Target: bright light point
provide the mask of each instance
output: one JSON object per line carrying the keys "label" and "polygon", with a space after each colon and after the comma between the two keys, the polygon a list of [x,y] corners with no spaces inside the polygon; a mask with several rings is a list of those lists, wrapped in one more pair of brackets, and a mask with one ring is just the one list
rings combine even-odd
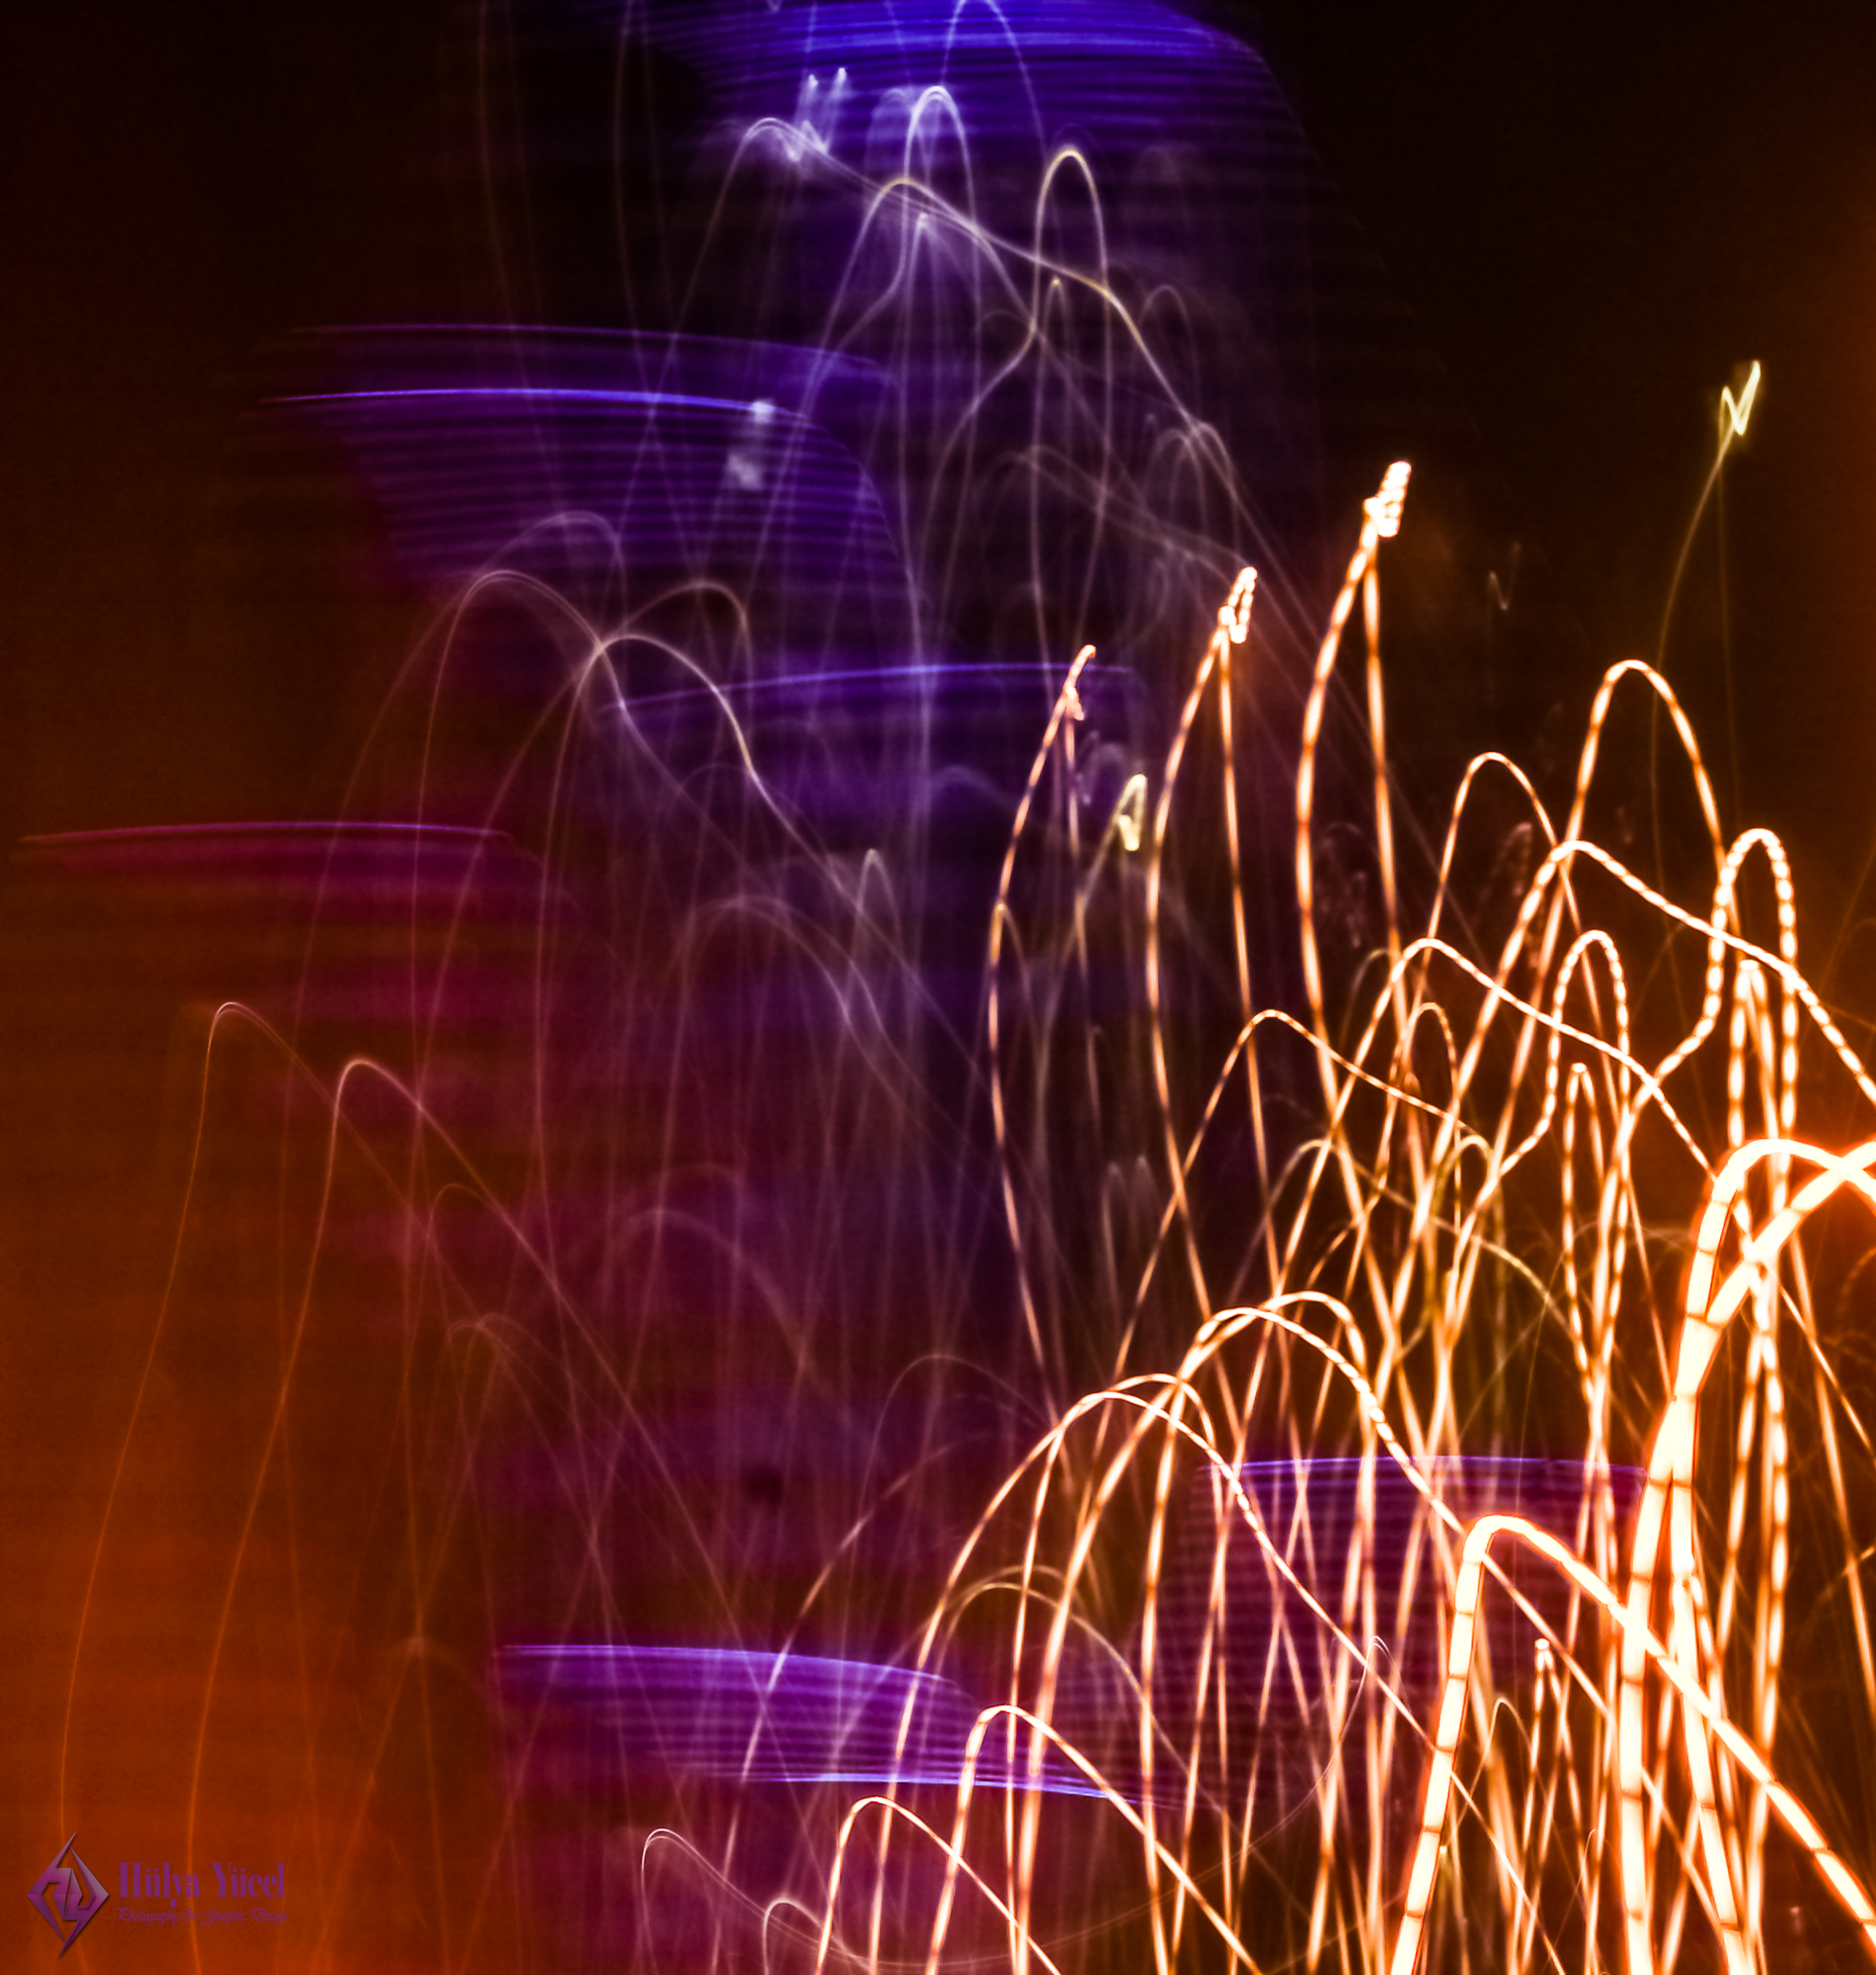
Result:
{"label": "bright light point", "polygon": [[1378,494],[1364,504],[1373,523],[1376,535],[1385,539],[1398,535],[1411,468],[1410,462],[1398,460],[1388,467]]}
{"label": "bright light point", "polygon": [[1113,826],[1126,853],[1138,853],[1142,840],[1148,785],[1145,776],[1136,773],[1125,784],[1114,813]]}
{"label": "bright light point", "polygon": [[1240,570],[1225,604],[1220,609],[1219,620],[1233,645],[1241,645],[1246,640],[1257,581],[1257,570],[1247,566]]}
{"label": "bright light point", "polygon": [[1745,435],[1761,377],[1761,365],[1756,360],[1751,364],[1746,380],[1736,399],[1730,387],[1723,387],[1721,398],[1722,442]]}

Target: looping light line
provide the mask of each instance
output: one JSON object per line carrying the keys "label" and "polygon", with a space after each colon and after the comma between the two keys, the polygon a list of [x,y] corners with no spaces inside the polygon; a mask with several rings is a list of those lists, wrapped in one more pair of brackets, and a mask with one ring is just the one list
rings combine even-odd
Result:
{"label": "looping light line", "polygon": [[[1876,1140],[1849,1155],[1796,1137],[1802,1046],[1819,1043],[1854,1096],[1876,1106],[1876,1086],[1799,970],[1796,902],[1782,846],[1768,831],[1727,841],[1685,712],[1656,668],[1612,667],[1592,708],[1569,817],[1560,830],[1510,764],[1477,762],[1467,770],[1424,931],[1400,925],[1385,855],[1385,948],[1339,1016],[1315,936],[1316,785],[1323,773],[1323,708],[1356,595],[1364,599],[1378,844],[1389,846],[1374,556],[1399,526],[1406,479],[1398,471],[1366,506],[1305,705],[1296,800],[1296,886],[1307,1022],[1257,1007],[1221,1061],[1201,1113],[1178,1116],[1165,1015],[1168,957],[1160,939],[1181,770],[1205,695],[1216,685],[1221,711],[1250,589],[1247,576],[1224,606],[1184,703],[1145,837],[1148,1030],[1164,1171],[1159,1243],[1183,1239],[1201,1317],[1191,1349],[1170,1381],[1117,1384],[1067,1411],[1048,1443],[1022,1547],[1025,1604],[1052,1605],[1033,1703],[1012,1687],[1008,1706],[1029,1711],[1033,1763],[1064,1731],[1053,1712],[1072,1608],[1096,1568],[1108,1521],[1155,1436],[1134,1761],[1150,1778],[1168,1759],[1155,1714],[1169,1654],[1159,1591],[1175,1552],[1174,1458],[1198,1457],[1301,1614],[1247,1690],[1229,1625],[1232,1602],[1222,1546],[1202,1632],[1195,1720],[1170,1812],[1154,1790],[1116,1807],[1144,1833],[1142,1857],[1155,1966],[1174,1967],[1186,1914],[1247,1960],[1259,1951],[1240,1908],[1188,1884],[1194,1847],[1214,1843],[1195,1783],[1211,1737],[1243,1731],[1323,1652],[1332,1721],[1385,1615],[1375,1605],[1376,1563],[1359,1543],[1326,1576],[1243,1498],[1237,1464],[1280,1394],[1299,1402],[1299,1365],[1314,1359],[1350,1395],[1352,1431],[1390,1470],[1414,1477],[1430,1526],[1456,1551],[1443,1682],[1424,1724],[1389,1689],[1365,1734],[1337,1745],[1316,1785],[1323,1833],[1359,1799],[1384,1826],[1385,1776],[1397,1732],[1429,1742],[1421,1817],[1396,1922],[1370,1850],[1360,1871],[1326,1834],[1308,1888],[1306,1927],[1293,1938],[1306,1964],[1327,1953],[1338,1924],[1357,1929],[1377,1961],[1408,1975],[1466,1866],[1448,1825],[1454,1804],[1495,1863],[1515,1964],[1562,1966],[1542,1910],[1545,1859],[1562,1859],[1640,1975],[1673,1953],[1685,1916],[1713,1925],[1730,1970],[1746,1975],[1760,1924],[1766,1819],[1791,1835],[1876,1948],[1876,1920],[1860,1878],[1773,1765],[1792,1510],[1784,1390],[1770,1338],[1782,1304],[1819,1349],[1794,1253],[1805,1220],[1846,1187],[1876,1201]],[[1539,1319],[1562,1326],[1586,1413],[1589,1457],[1575,1540],[1494,1510],[1467,1523],[1427,1483],[1420,1464],[1459,1449],[1458,1344],[1479,1285],[1508,1251],[1496,1237],[1513,1205],[1527,1216],[1550,1185],[1563,1231],[1554,1279],[1568,1291]],[[1194,1234],[1201,1144],[1216,1132],[1227,1080],[1293,1034],[1313,1059],[1324,1117],[1314,1138],[1272,1179],[1270,1294],[1256,1308],[1216,1310]],[[1666,709],[1693,777],[1713,855],[1713,891],[1697,908],[1677,902],[1582,833],[1597,761],[1626,679]],[[1659,1176],[1637,1157],[1664,1122],[1707,1194],[1626,1585],[1617,1579],[1618,1533],[1607,1479],[1617,1407],[1638,1402],[1637,1372],[1624,1359],[1643,1320],[1658,1237],[1650,1231],[1648,1190]],[[1478,774],[1501,764],[1531,815],[1529,869],[1495,967],[1441,933],[1470,792]],[[1753,1312],[1720,1595],[1710,1599],[1690,1508],[1695,1403],[1728,1318]],[[1667,1040],[1629,944],[1587,916],[1583,873],[1612,879],[1674,939],[1704,954],[1700,1011]],[[1495,1538],[1552,1566],[1605,1645],[1560,1630],[1493,1563]],[[1536,1626],[1533,1714],[1513,1673],[1487,1651],[1484,1578]],[[1042,1792],[1012,1816],[1008,1862],[1020,1957],[1043,1856]],[[1461,1757],[1467,1724],[1516,1711],[1526,1771],[1510,1770],[1488,1736],[1475,1773]],[[1260,1839],[1254,1791],[1214,1855],[1226,1888],[1239,1890]],[[1735,1722],[1717,1669],[1752,1641],[1753,1730]],[[1748,921],[1742,872],[1762,856],[1773,879],[1776,927],[1763,939]],[[1693,1099],[1715,1063],[1728,1093],[1727,1145],[1710,1145]],[[1137,1419],[1083,1471],[1070,1442],[1119,1406]],[[1763,1465],[1761,1581],[1749,1595],[1747,1464]],[[1073,1541],[1043,1592],[1044,1521],[1073,1500]],[[1298,1461],[1312,1457],[1295,1413],[1276,1415]],[[1333,1314],[1334,1342],[1298,1320],[1310,1303]],[[1756,1075],[1769,1132],[1747,1140]],[[980,1523],[974,1545],[988,1542],[1012,1497]]]}

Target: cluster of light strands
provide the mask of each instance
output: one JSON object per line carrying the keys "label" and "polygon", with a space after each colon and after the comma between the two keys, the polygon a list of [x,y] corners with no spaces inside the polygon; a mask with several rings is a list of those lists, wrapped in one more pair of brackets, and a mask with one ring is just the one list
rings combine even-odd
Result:
{"label": "cluster of light strands", "polygon": [[[705,1737],[669,1747],[632,1724],[673,1705],[741,1720],[747,1641],[789,1666],[882,1664],[1033,1421],[1087,1378],[1063,1368],[1058,1321],[1014,1348],[976,1039],[984,926],[1012,803],[1054,685],[1052,652],[1100,577],[1113,594],[1092,617],[1125,657],[1079,675],[1082,771],[1066,827],[1132,788],[1112,861],[1138,857],[1142,679],[1235,565],[1244,507],[1225,452],[1166,377],[1177,311],[1129,314],[1072,147],[1053,152],[1046,185],[1000,166],[994,214],[935,165],[922,133],[967,129],[944,87],[899,99],[927,44],[959,48],[953,87],[994,69],[1002,104],[1040,71],[1051,127],[1074,122],[1124,158],[1178,112],[1294,150],[1260,64],[1151,6],[1118,46],[1059,5],[1047,59],[1031,62],[987,10],[923,9],[893,68],[857,61],[844,102],[879,104],[888,156],[877,173],[810,100],[822,148],[776,146],[767,69],[746,118],[717,281],[740,304],[739,220],[803,253],[774,318],[726,334],[386,329],[324,336],[269,416],[348,455],[383,512],[403,575],[447,598],[386,698],[340,823],[310,837],[304,882],[235,895],[218,855],[196,860],[217,915],[279,922],[281,959],[193,990],[228,997],[191,1070],[190,1173],[175,1254],[214,1253],[228,1291],[204,1290],[182,1264],[150,1346],[154,1392],[202,1335],[274,1401],[264,1433],[217,1428],[215,1500],[232,1501],[239,1540],[189,1553],[225,1622],[205,1651],[176,1655],[184,1747],[105,1746],[101,1703],[125,1678],[122,1619],[152,1588],[117,1563],[157,1436],[140,1396],[97,1575],[119,1631],[85,1630],[70,1694],[73,1786],[136,1762],[192,1779],[173,1828],[188,1835],[253,1805],[263,1760],[321,1917],[318,1954],[379,1966],[496,1963],[524,1937],[583,1966],[615,1945],[555,1890],[557,1819],[604,1838],[606,1819],[748,1829],[793,1871],[818,1808],[855,1776],[808,1747],[843,1703],[781,1675],[789,1733],[751,1772]],[[307,1675],[295,1761],[247,1729],[245,1698],[281,1664],[388,1666],[360,1697]],[[942,1752],[879,1768],[880,1780],[949,1792],[967,1769],[1007,1787],[1008,1759],[966,1750],[975,1706],[951,1701]],[[515,1640],[590,1646],[610,1686],[506,1678]],[[425,1898],[383,1915],[364,1863],[385,1833],[419,1860]],[[363,866],[333,849],[382,810],[432,849]],[[1044,140],[973,104],[968,128],[1006,165]],[[839,153],[839,199],[800,219],[793,196]],[[1112,1681],[1098,1668],[1065,1716],[1086,1733]],[[1067,1801],[1095,1788],[1066,1759],[1034,1773]],[[706,11],[665,5],[652,25],[681,48]],[[238,1284],[236,1264],[271,1264],[266,1294]],[[718,51],[759,48],[738,21]]]}
{"label": "cluster of light strands", "polygon": [[[1368,503],[1312,669],[1278,734],[1273,631],[1293,606],[1273,513],[1317,478],[1299,393],[1336,351],[1372,347],[1367,291],[1314,294],[1273,227],[1206,342],[1160,198],[1112,209],[1102,173],[1204,192],[1234,219],[1303,179],[1299,143],[1260,63],[1157,6],[656,4],[645,34],[709,84],[732,153],[682,334],[361,332],[324,387],[281,395],[359,462],[423,583],[458,586],[373,743],[373,776],[473,851],[435,879],[315,887],[299,1047],[323,993],[342,1047],[282,1073],[329,1099],[255,1517],[278,1441],[368,1421],[391,1464],[330,1463],[293,1513],[324,1559],[274,1601],[352,1642],[357,1582],[390,1587],[390,1699],[360,1710],[356,1763],[308,1728],[327,1940],[355,1924],[388,1966],[499,1960],[564,1917],[529,1842],[554,1819],[791,1829],[777,1848],[826,1966],[1671,1966],[1706,1927],[1736,1964],[1765,1931],[1769,1842],[1865,1920],[1838,1808],[1801,1801],[1773,1756],[1791,1743],[1792,1413],[1811,1405],[1862,1699],[1876,1696],[1857,1521],[1875,1470],[1800,1227],[1863,1155],[1802,1142],[1798,1067],[1806,1047],[1854,1109],[1873,1090],[1799,964],[1782,850],[1765,831],[1727,843],[1691,731],[1658,665],[1616,668],[1561,826],[1502,757],[1473,764],[1434,871],[1397,841],[1384,730],[1379,564],[1404,511],[1404,465]],[[1648,882],[1591,833],[1608,728],[1638,699],[1679,738],[1700,814],[1701,880]],[[428,1822],[438,1929],[396,1942],[360,1859]],[[1375,935],[1349,938],[1323,850],[1361,814]],[[1339,756],[1339,672],[1360,602],[1366,743]],[[1700,1014],[1631,986],[1691,941],[1705,955]],[[1676,1356],[1655,1285],[1707,1197]],[[1732,1464],[1695,1459],[1696,1402],[1723,1362]],[[1133,715],[1206,637],[1168,743]],[[432,1670],[495,1642],[493,1700]],[[454,1752],[508,1736],[492,1804]],[[567,1965],[611,1964],[611,1938],[540,1938]],[[1253,502],[1233,464],[1254,440],[1273,463]],[[1754,936],[1762,869],[1776,892],[1774,935]],[[1217,153],[1216,176],[1179,180],[1184,149]]]}
{"label": "cluster of light strands", "polygon": [[[744,8],[659,0],[626,24],[704,84],[729,139],[680,327],[346,330],[310,337],[268,407],[268,432],[348,458],[383,518],[401,577],[439,604],[362,751],[343,813],[291,885],[248,883],[214,844],[192,863],[207,920],[274,941],[236,981],[212,941],[176,941],[179,974],[218,1011],[189,1072],[175,1285],[151,1335],[149,1393],[188,1389],[199,1340],[271,1408],[213,1428],[215,1518],[191,1495],[190,1582],[225,1623],[172,1657],[182,1706],[156,1707],[134,1747],[104,1727],[141,1649],[130,1617],[184,1597],[127,1526],[165,1438],[139,1395],[68,1695],[71,1789],[96,1805],[105,1775],[190,1778],[172,1828],[206,1831],[237,1803],[258,1830],[261,1769],[334,1963],[498,1966],[516,1941],[587,1966],[617,1944],[560,1893],[557,1819],[604,1847],[609,1819],[705,1828],[725,1878],[744,1861],[728,1825],[799,1872],[840,1770],[802,1747],[828,1697],[783,1675],[793,1738],[751,1775],[708,1738],[669,1750],[633,1724],[675,1701],[639,1675],[675,1650],[693,1707],[742,1707],[746,1651],[790,1664],[889,1664],[997,1473],[1109,1367],[1112,1336],[1079,1321],[1070,1193],[1024,1222],[1053,1275],[1043,1293],[1004,1256],[980,1033],[983,948],[1006,836],[1063,649],[1102,638],[1054,725],[1075,765],[1022,840],[1062,844],[1079,895],[1085,843],[1125,897],[1148,863],[1144,706],[1247,557],[1286,514],[1292,541],[1309,532],[1314,398],[1342,352],[1375,348],[1390,321],[1373,261],[1350,253],[1329,297],[1307,283],[1336,212],[1264,67],[1247,50],[1155,5]],[[1085,1808],[1102,1786],[1010,1730],[879,1770],[906,1790],[1033,1784]],[[1135,1687],[1123,1639],[1096,1651],[1053,1678],[1057,1718],[1085,1748]],[[1214,278],[1201,267],[1211,216],[1278,189],[1303,215]],[[300,1681],[292,1760],[248,1721],[283,1665],[389,1671]],[[511,1680],[504,1646],[590,1647],[611,1686]],[[1125,1115],[1159,1125],[1132,967],[1123,969]],[[1137,927],[1104,895],[1086,913],[1085,984]],[[395,1842],[425,1893],[387,1915],[365,1862]],[[1120,1750],[1128,1803],[1182,1801],[1164,1760]],[[341,846],[384,820],[427,849],[362,860]],[[1043,997],[1006,1036],[1017,1076],[1030,1075],[1037,1020],[1066,1036]],[[1030,931],[1040,897],[1023,858],[996,924]],[[1058,1081],[1020,1115],[1060,1119],[1072,1155],[1083,1138]],[[1247,447],[1270,460],[1253,505],[1233,462]],[[997,1691],[961,1662],[946,1695]],[[1220,635],[1245,637],[1247,585]]]}
{"label": "cluster of light strands", "polygon": [[[1146,859],[1141,903],[1165,1202],[1136,1306],[1173,1246],[1207,1315],[1175,1369],[1131,1371],[1129,1329],[1108,1388],[1073,1402],[982,1518],[932,1619],[919,1664],[942,1664],[993,1602],[1014,1605],[1000,1642],[1007,1691],[977,1726],[999,1761],[966,1770],[948,1829],[894,1789],[853,1807],[839,1845],[930,1845],[945,1868],[925,1955],[938,1968],[967,1908],[991,1918],[1017,1970],[1080,1963],[1088,1941],[1046,1908],[1048,1879],[1090,1845],[1044,1780],[1074,1762],[1134,1848],[1131,1899],[1119,1894],[1112,1842],[1074,1881],[1106,1921],[1101,1959],[1179,1967],[1204,1937],[1243,1967],[1665,1968],[1775,1965],[1780,1942],[1876,1940],[1835,1749],[1867,1747],[1876,1700],[1861,1567],[1871,1445],[1848,1365],[1819,1317],[1825,1259],[1799,1237],[1840,1193],[1876,1202],[1876,1139],[1835,1154],[1802,1137],[1799,1067],[1820,1113],[1868,1119],[1876,1086],[1798,964],[1796,905],[1782,845],[1762,829],[1728,843],[1692,728],[1658,668],[1614,666],[1597,695],[1562,827],[1508,760],[1487,756],[1466,771],[1418,926],[1395,860],[1382,728],[1378,552],[1400,527],[1408,469],[1397,465],[1371,502],[1317,662],[1298,764],[1295,870],[1308,1022],[1253,1004],[1241,932],[1236,941],[1244,1021],[1195,1117],[1182,1118],[1163,1020],[1159,922],[1184,765],[1212,692],[1223,724],[1250,629],[1250,570],[1220,613],[1143,826],[1146,785],[1132,786],[1084,857],[1086,909],[1112,859]],[[1314,893],[1324,712],[1357,598],[1363,600],[1375,849],[1386,937],[1339,1004],[1329,984]],[[1618,709],[1637,699],[1667,716],[1713,879],[1697,909],[1586,833]],[[1242,1239],[1270,1277],[1253,1306],[1214,1308],[1217,1253],[1192,1178],[1234,1084],[1246,1084],[1270,1211]],[[1023,930],[1014,905],[1033,817],[1071,756],[1084,651],[1069,670],[1029,778],[1002,872],[988,984],[993,1075],[1007,1076],[1008,980]],[[1529,873],[1503,943],[1481,955],[1464,927],[1468,824],[1488,780],[1509,785],[1524,807]],[[1796,1690],[1789,1668],[1794,1491],[1815,1512],[1807,1556],[1858,1680],[1832,1693],[1812,1655]],[[1575,1441],[1539,1508],[1502,1460],[1532,1402],[1521,1377],[1549,1389],[1542,1430]],[[1268,1082],[1286,1046],[1314,1065],[1323,1126],[1273,1153]],[[877,1907],[857,1932],[836,1876],[821,1931],[825,1964],[876,1963],[886,1945]],[[999,1104],[1007,1216],[1019,1258],[1034,1250],[1014,1112]],[[1700,993],[1690,1019],[1631,983],[1687,948],[1700,955]],[[1116,1722],[1092,1731],[1071,1691],[1092,1654],[1124,1667]],[[1794,1471],[1790,1360],[1810,1366],[1805,1432],[1817,1457]],[[1697,1225],[1677,1323],[1657,1300],[1689,1221]],[[1227,750],[1223,803],[1235,897],[1240,889]],[[1757,934],[1754,866],[1769,874],[1769,936]],[[1647,1451],[1646,1471],[1611,1464],[1621,1448]],[[1697,1459],[1700,1406],[1720,1415]]]}

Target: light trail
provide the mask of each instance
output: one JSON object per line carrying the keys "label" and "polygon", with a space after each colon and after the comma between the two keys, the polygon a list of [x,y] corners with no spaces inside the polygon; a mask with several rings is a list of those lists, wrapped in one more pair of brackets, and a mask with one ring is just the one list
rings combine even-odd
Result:
{"label": "light trail", "polygon": [[[215,1197],[287,1256],[258,1431],[228,1427],[233,1532],[196,1571],[215,1620],[184,1707],[186,1836],[220,1812],[244,1648],[287,1641],[328,1965],[383,1833],[418,1830],[436,1924],[403,1965],[727,1966],[743,1909],[802,1918],[818,1970],[1447,1970],[1655,1975],[1703,1928],[1731,1975],[1771,1962],[1792,1847],[1809,1924],[1876,1945],[1858,1765],[1876,1771],[1876,1670],[1865,1582],[1875,1490],[1855,1203],[1876,1204],[1876,1083],[1800,959],[1792,861],[1769,829],[1731,836],[1665,652],[1607,670],[1563,794],[1496,751],[1471,761],[1423,848],[1394,782],[1383,593],[1417,550],[1404,460],[1361,505],[1339,586],[1310,603],[1225,426],[1197,410],[1200,301],[1112,198],[1113,158],[1177,175],[1174,110],[1198,103],[1221,151],[1263,85],[1250,54],[1152,5],[736,8],[653,8],[672,62],[721,90],[721,150],[672,336],[524,334],[454,376],[361,337],[357,378],[274,403],[348,447],[419,578],[453,587],[357,768],[358,815],[320,830],[110,833],[28,846],[46,864],[113,875],[291,856],[356,978],[307,961],[294,1024],[212,1006],[172,1268],[80,1602],[58,1781],[84,1740],[143,1454],[199,1290],[186,1274]],[[1645,872],[1607,829],[1626,736],[1662,729],[1680,820]],[[702,1923],[663,1942],[651,1857],[665,1849],[708,1867]],[[1759,409],[1758,366],[1720,396],[1709,490]],[[805,241],[823,257],[751,334],[738,309]],[[1264,183],[1251,146],[1220,166],[1219,210]],[[597,1891],[564,1894],[569,1832],[601,1853]],[[531,1932],[585,1898],[603,1920],[570,1947]],[[284,1085],[229,1083],[250,1033]],[[274,1164],[252,1158],[253,1118],[287,1118]],[[363,820],[376,781],[416,818]]]}

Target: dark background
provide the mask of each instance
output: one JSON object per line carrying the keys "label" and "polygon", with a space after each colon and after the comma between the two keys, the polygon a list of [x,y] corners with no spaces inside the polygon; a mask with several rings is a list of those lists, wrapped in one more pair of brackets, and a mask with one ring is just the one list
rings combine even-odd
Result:
{"label": "dark background", "polygon": [[[1769,821],[1789,830],[1814,912],[1834,925],[1876,840],[1867,771],[1876,580],[1863,547],[1876,524],[1876,34],[1855,6],[1395,6],[1207,0],[1199,11],[1260,44],[1405,295],[1466,411],[1521,547],[1515,610],[1542,619],[1518,662],[1554,675],[1554,693],[1579,715],[1602,666],[1615,657],[1652,653],[1673,555],[1711,452],[1714,397],[1737,363],[1758,357],[1766,387],[1750,447],[1728,470],[1723,619],[1718,516],[1690,575],[1685,646],[1669,668],[1694,706],[1724,794],[1737,799],[1729,822]],[[226,507],[228,452],[256,376],[251,353],[284,332],[314,324],[460,317],[494,304],[479,257],[475,160],[465,149],[482,100],[499,101],[511,79],[478,67],[448,0],[171,7],[18,0],[0,12],[0,238],[6,243],[0,432],[0,835],[156,820],[299,814],[318,804],[353,741],[361,667],[382,664],[415,626],[415,601],[386,594],[363,546],[284,600]],[[1736,760],[1728,746],[1724,652],[1730,639]],[[1553,686],[1509,698],[1525,725]]]}
{"label": "dark background", "polygon": [[[1868,359],[1876,309],[1876,16],[1852,5],[1350,6],[1298,2],[1249,8],[1242,17],[1286,83],[1303,123],[1413,306],[1512,501],[1557,674],[1578,717],[1596,675],[1617,658],[1655,656],[1669,574],[1712,452],[1718,390],[1748,359],[1763,362],[1763,398],[1693,557],[1666,669],[1694,713],[1733,828],[1764,823],[1789,835],[1814,918],[1835,922],[1876,835],[1869,754],[1876,708],[1868,662],[1876,616],[1871,560],[1876,404]],[[1733,694],[1730,720],[1723,655],[1729,641]]]}

